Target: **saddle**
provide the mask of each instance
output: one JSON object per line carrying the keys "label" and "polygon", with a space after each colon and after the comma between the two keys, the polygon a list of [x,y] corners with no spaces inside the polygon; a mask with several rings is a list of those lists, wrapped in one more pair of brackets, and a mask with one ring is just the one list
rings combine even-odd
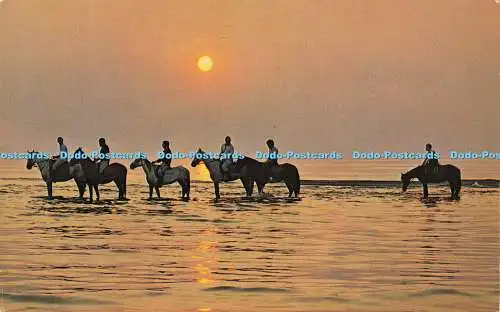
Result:
{"label": "saddle", "polygon": [[439,175],[440,170],[440,165],[433,165],[429,166],[424,166],[424,173],[428,180],[436,179]]}
{"label": "saddle", "polygon": [[222,162],[220,168],[221,172],[223,175],[223,181],[227,182],[231,180],[232,175],[239,172],[241,170],[237,170],[240,169],[237,163],[232,162],[228,167],[227,170],[227,172],[223,171],[222,166]]}
{"label": "saddle", "polygon": [[277,181],[281,180],[281,174],[282,170],[279,166],[271,166],[269,169],[269,182],[273,183],[274,182],[279,182]]}
{"label": "saddle", "polygon": [[156,175],[159,184],[162,184],[163,180],[164,173],[171,168],[169,168],[164,165],[155,165],[153,168],[154,174]]}

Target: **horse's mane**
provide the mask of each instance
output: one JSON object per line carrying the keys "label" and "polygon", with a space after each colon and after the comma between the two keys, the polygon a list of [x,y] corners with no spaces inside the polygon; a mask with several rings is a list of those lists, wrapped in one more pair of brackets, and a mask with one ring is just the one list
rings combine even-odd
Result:
{"label": "horse's mane", "polygon": [[263,164],[262,163],[250,157],[244,156],[244,158],[242,159],[238,159],[236,163],[236,169],[240,169],[241,167],[245,165],[250,166],[257,166],[261,164]]}
{"label": "horse's mane", "polygon": [[416,167],[415,167],[404,173],[404,175],[414,174],[422,168],[422,166],[420,165]]}

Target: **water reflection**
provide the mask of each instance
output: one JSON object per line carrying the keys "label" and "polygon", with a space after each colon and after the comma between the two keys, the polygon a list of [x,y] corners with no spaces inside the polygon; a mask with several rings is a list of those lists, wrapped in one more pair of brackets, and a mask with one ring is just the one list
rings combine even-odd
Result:
{"label": "water reflection", "polygon": [[453,212],[453,208],[447,207],[449,210],[426,210],[421,227],[418,229],[420,246],[417,255],[417,260],[419,276],[427,283],[433,285],[443,285],[443,279],[453,280],[457,278],[457,274],[461,272],[456,267],[456,262],[453,256],[453,241],[458,238],[459,232],[457,226],[460,222],[455,220],[456,216]]}
{"label": "water reflection", "polygon": [[217,234],[218,228],[212,227],[202,231],[200,237],[201,239],[198,243],[195,256],[193,256],[193,259],[196,259],[197,263],[194,267],[195,273],[195,278],[198,284],[203,285],[211,285],[215,283],[215,279],[213,273],[213,267],[217,265],[218,261],[217,248],[219,242],[214,238]]}

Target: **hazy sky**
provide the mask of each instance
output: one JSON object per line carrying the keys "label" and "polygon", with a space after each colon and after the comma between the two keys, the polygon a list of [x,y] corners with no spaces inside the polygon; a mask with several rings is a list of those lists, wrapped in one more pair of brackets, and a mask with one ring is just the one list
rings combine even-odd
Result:
{"label": "hazy sky", "polygon": [[[272,136],[281,150],[320,151],[362,149],[423,150],[425,142],[433,142],[437,150],[499,148],[498,133],[500,110],[500,5],[493,0],[373,0],[357,1],[274,0],[180,1],[148,0],[4,0],[0,5],[0,151],[22,151],[29,147],[56,152],[56,136],[63,136],[72,151],[76,146],[95,147],[99,136],[106,137],[113,151],[157,151],[162,139],[170,139],[174,150],[188,150],[200,146],[208,150],[217,150],[226,135],[232,136],[236,150],[248,153],[265,149],[265,140]],[[196,69],[196,58],[205,54],[211,56],[216,64],[210,73],[202,73]]]}

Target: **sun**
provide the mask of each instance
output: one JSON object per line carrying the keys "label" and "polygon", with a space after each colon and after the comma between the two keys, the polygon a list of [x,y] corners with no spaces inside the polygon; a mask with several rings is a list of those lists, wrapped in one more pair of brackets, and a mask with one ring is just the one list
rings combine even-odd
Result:
{"label": "sun", "polygon": [[205,55],[198,58],[197,65],[198,69],[203,72],[208,72],[212,69],[213,65],[214,64],[212,59],[208,56]]}

